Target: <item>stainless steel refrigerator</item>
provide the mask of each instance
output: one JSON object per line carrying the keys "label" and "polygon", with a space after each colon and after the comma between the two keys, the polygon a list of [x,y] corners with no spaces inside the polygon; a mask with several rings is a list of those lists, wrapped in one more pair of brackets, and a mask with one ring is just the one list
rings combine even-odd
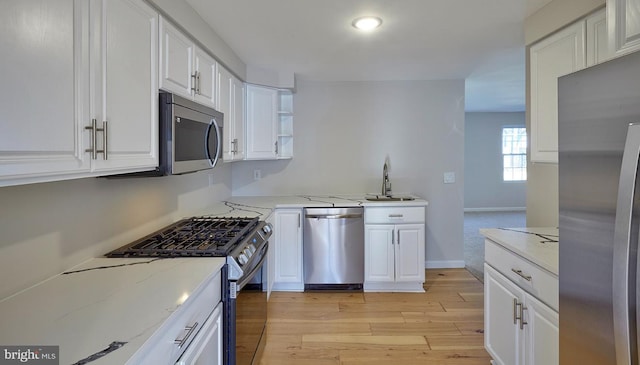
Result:
{"label": "stainless steel refrigerator", "polygon": [[577,365],[638,364],[638,321],[640,317],[636,306],[638,291],[638,244],[640,224],[640,184],[638,173],[640,150],[640,51],[560,78],[558,82],[559,190],[560,265],[559,269],[560,289],[560,365]]}

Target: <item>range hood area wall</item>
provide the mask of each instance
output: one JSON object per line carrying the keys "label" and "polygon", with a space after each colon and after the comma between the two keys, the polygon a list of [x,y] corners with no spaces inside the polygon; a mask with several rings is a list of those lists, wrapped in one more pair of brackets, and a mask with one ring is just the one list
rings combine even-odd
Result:
{"label": "range hood area wall", "polygon": [[[464,267],[463,248],[464,152],[464,80],[424,81],[336,82],[313,82],[306,80],[298,80],[294,102],[295,124],[294,156],[293,160],[243,162],[233,164],[233,195],[348,194],[375,193],[381,191],[382,169],[387,154],[390,159],[390,175],[394,193],[411,192],[426,198],[430,202],[427,208],[426,259],[429,267]],[[454,184],[443,184],[444,172],[454,172],[456,180]],[[261,169],[262,180],[254,180],[254,169]]]}
{"label": "range hood area wall", "polygon": [[[231,165],[220,164],[213,170],[208,170],[186,175],[146,178],[118,179],[89,178],[0,188],[0,200],[3,204],[0,213],[0,275],[3,279],[0,285],[0,298],[6,297],[82,262],[89,258],[98,256],[200,210],[206,206],[227,198],[231,195]],[[210,186],[210,175],[213,182]]]}

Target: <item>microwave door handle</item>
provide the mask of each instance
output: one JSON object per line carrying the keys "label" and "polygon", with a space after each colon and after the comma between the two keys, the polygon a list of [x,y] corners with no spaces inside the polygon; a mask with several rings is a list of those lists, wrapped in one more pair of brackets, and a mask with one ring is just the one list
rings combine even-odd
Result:
{"label": "microwave door handle", "polygon": [[[207,129],[205,145],[206,147],[206,153],[212,167],[216,166],[219,156],[219,151],[221,143],[220,144],[221,138],[219,128],[215,118],[212,118]],[[214,151],[214,155],[212,157],[212,151],[209,150],[209,145],[208,141],[209,141],[212,130],[215,132],[216,138],[216,151]]]}
{"label": "microwave door handle", "polygon": [[629,124],[622,160],[617,200],[613,248],[613,305],[614,333],[616,356],[616,365],[628,365],[636,363],[637,334],[634,328],[637,323],[630,323],[633,316],[631,312],[632,308],[636,306],[636,288],[632,287],[632,283],[637,280],[637,258],[633,256],[638,247],[639,234],[638,229],[638,223],[634,221],[634,206],[637,199],[638,169],[640,161],[640,124]]}

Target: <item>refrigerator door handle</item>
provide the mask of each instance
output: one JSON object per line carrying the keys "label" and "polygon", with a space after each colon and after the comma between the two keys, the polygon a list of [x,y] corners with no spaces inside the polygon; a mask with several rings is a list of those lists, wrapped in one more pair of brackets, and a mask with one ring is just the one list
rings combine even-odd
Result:
{"label": "refrigerator door handle", "polygon": [[638,171],[640,160],[640,124],[629,124],[623,155],[617,199],[613,251],[613,311],[616,358],[616,365],[626,365],[637,364],[637,348],[636,315],[635,311],[636,305],[637,257],[633,256],[638,252],[638,222],[633,219],[634,203],[637,199],[636,194]]}

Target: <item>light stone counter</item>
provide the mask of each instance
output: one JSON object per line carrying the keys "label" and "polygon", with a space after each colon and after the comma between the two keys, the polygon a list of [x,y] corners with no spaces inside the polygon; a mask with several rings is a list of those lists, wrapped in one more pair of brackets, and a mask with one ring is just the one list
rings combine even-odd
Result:
{"label": "light stone counter", "polygon": [[552,227],[527,227],[525,228],[502,228],[480,229],[480,233],[490,240],[523,257],[557,276],[559,271],[559,232],[558,228]]}
{"label": "light stone counter", "polygon": [[427,201],[415,195],[411,195],[416,200],[404,201],[370,201],[366,200],[364,195],[353,196],[341,195],[299,195],[295,196],[255,196],[233,197],[205,209],[199,214],[224,217],[235,216],[261,217],[261,221],[265,219],[277,208],[291,208],[296,209],[310,207],[350,207],[354,206],[371,207],[408,206],[428,206]]}
{"label": "light stone counter", "polygon": [[[98,353],[112,346],[117,348],[105,356],[88,363],[93,364],[124,364],[184,302],[201,284],[217,274],[225,262],[224,258],[121,259],[117,258],[100,258],[90,260],[62,274],[53,277],[31,288],[0,301],[0,345],[47,345],[60,346],[60,364],[73,364]],[[112,345],[124,342],[122,346]],[[216,303],[212,303],[212,311]]]}

